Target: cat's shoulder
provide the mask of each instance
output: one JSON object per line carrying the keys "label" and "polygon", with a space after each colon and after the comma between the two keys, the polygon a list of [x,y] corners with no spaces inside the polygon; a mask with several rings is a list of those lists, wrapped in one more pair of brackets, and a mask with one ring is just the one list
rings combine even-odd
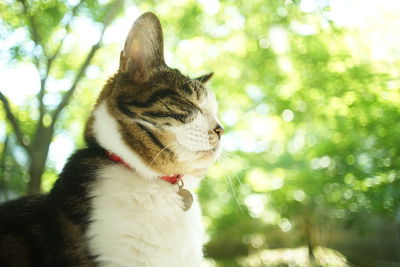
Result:
{"label": "cat's shoulder", "polygon": [[80,185],[92,182],[96,177],[96,171],[103,166],[109,164],[110,161],[105,150],[99,147],[93,146],[95,147],[89,147],[77,150],[70,156],[65,165],[55,185],[54,190],[61,184],[64,186],[68,184],[75,185]]}
{"label": "cat's shoulder", "polygon": [[46,197],[45,195],[35,195],[33,196],[28,196],[6,202],[0,205],[0,230],[8,225],[11,226],[16,225],[25,218],[29,217],[37,212],[39,206],[42,204]]}
{"label": "cat's shoulder", "polygon": [[93,168],[109,162],[109,160],[107,156],[107,152],[102,148],[98,146],[91,146],[77,150],[68,158],[67,162],[64,167],[63,172],[68,171],[75,166],[81,167],[82,166]]}

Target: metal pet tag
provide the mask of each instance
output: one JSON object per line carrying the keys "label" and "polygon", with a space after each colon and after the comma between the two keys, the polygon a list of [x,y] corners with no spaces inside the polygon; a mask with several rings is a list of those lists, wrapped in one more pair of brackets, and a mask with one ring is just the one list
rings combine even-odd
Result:
{"label": "metal pet tag", "polygon": [[189,190],[183,189],[185,188],[180,188],[177,193],[182,197],[183,205],[183,210],[185,211],[189,210],[193,202],[193,197]]}

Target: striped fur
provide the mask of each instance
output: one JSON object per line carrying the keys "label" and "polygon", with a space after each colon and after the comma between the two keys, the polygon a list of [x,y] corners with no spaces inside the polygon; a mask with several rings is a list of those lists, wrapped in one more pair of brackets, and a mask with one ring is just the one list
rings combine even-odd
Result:
{"label": "striped fur", "polygon": [[[123,158],[135,171],[129,170],[122,166],[101,168],[98,173],[99,178],[91,191],[93,211],[87,236],[91,253],[97,255],[101,266],[138,266],[197,267],[201,266],[203,233],[199,206],[195,195],[192,208],[187,212],[182,211],[182,203],[177,194],[177,187],[159,180],[159,176],[169,174],[184,174],[184,179],[189,187],[197,184],[207,167],[214,162],[220,151],[219,144],[220,133],[215,129],[220,129],[216,115],[217,107],[214,95],[205,89],[204,82],[212,76],[207,75],[197,79],[191,79],[183,75],[179,71],[166,66],[162,57],[162,35],[158,20],[154,17],[151,21],[135,23],[128,36],[125,48],[121,55],[120,71],[109,80],[101,93],[86,129],[86,140],[95,140],[99,145]],[[147,45],[141,49],[141,42],[137,40],[133,46],[129,44],[132,36],[147,39],[142,42]],[[141,33],[139,27],[154,27]],[[144,55],[136,55],[136,51],[143,51]]]}
{"label": "striped fur", "polygon": [[[51,191],[48,195],[28,197],[0,205],[0,266],[9,267],[41,266],[46,267],[63,266],[142,267],[201,267],[203,234],[199,204],[195,195],[192,207],[186,212],[182,210],[183,204],[177,187],[159,179],[161,175],[184,174],[185,188],[193,191],[207,167],[215,161],[220,151],[219,139],[223,131],[217,120],[217,106],[214,95],[203,86],[212,74],[192,79],[167,66],[163,57],[163,38],[160,22],[154,14],[146,13],[135,22],[128,34],[124,49],[120,55],[119,71],[108,80],[99,97],[85,128],[86,148],[77,151],[71,156]],[[109,152],[113,152],[122,158],[131,168],[113,161],[107,156]]]}
{"label": "striped fur", "polygon": [[[143,74],[144,70],[149,66],[133,68],[133,72],[140,70],[143,79],[137,78],[138,74],[121,71],[133,67],[124,67],[124,62],[128,60],[121,56],[121,64],[120,71],[110,78],[100,95],[92,117],[88,123],[86,131],[86,139],[100,141],[100,145],[104,145],[95,134],[93,130],[94,114],[99,107],[104,104],[109,114],[116,120],[122,139],[132,152],[138,154],[143,161],[153,170],[159,174],[184,173],[199,175],[205,171],[204,167],[199,168],[193,167],[192,162],[197,158],[203,161],[208,157],[211,163],[218,154],[218,135],[213,129],[219,126],[216,116],[216,108],[204,107],[205,100],[210,100],[216,106],[213,94],[207,91],[202,80],[210,79],[210,74],[197,79],[191,79],[183,75],[177,69],[172,69],[165,65],[164,59],[154,59],[152,67]],[[186,141],[184,146],[179,140],[186,139],[193,139],[189,132],[197,132],[200,128],[203,134],[196,137],[199,142],[190,147]],[[162,37],[156,36],[157,44],[147,41],[143,43],[150,43],[161,48],[147,48],[151,51],[162,51]],[[161,27],[156,27],[151,31],[153,35],[161,34]],[[190,155],[190,161],[182,162],[181,154]],[[129,37],[142,35],[130,33]],[[135,59],[128,58],[130,62],[136,62]],[[199,148],[198,143],[206,144]],[[160,57],[157,52],[153,57]],[[106,147],[112,151],[113,147]],[[188,129],[187,133],[182,129]]]}

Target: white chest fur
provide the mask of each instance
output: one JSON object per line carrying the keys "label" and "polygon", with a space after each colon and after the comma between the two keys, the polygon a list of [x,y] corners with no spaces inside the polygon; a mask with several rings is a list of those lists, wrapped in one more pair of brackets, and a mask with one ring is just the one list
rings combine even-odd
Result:
{"label": "white chest fur", "polygon": [[203,233],[200,210],[196,196],[194,196],[194,202],[190,210],[183,212],[182,207],[182,200],[177,193],[178,187],[158,179],[143,179],[130,170],[121,165],[107,166],[98,172],[98,181],[92,186],[92,206],[91,221],[87,235],[91,252],[97,256],[101,266],[158,267],[194,267],[201,266]]}

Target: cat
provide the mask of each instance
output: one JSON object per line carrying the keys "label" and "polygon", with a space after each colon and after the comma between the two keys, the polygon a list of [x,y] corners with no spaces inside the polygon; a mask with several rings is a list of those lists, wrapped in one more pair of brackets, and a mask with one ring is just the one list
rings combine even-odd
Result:
{"label": "cat", "polygon": [[160,21],[153,13],[144,13],[135,21],[128,34],[124,47],[121,52],[119,69],[106,83],[86,124],[85,133],[86,148],[77,151],[69,158],[53,188],[47,195],[29,196],[0,205],[0,267],[48,266],[130,266],[196,267],[201,265],[202,258],[203,228],[201,222],[201,214],[197,198],[193,192],[206,170],[218,157],[221,151],[220,139],[224,131],[217,118],[217,103],[214,95],[204,87],[213,74],[191,79],[164,64],[163,37]]}

